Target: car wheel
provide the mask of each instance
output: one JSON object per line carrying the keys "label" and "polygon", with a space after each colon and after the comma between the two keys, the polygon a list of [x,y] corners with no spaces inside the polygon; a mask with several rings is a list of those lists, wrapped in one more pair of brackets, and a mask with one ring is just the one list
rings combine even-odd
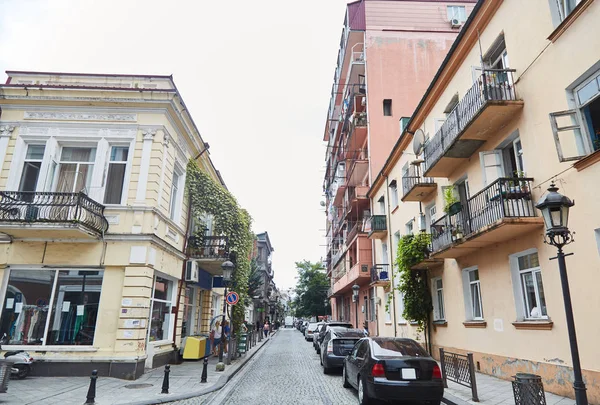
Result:
{"label": "car wheel", "polygon": [[320,354],[321,352],[320,348],[317,348],[317,354]]}
{"label": "car wheel", "polygon": [[343,386],[345,388],[351,388],[351,386],[348,381],[347,378],[346,371],[346,367],[344,366],[342,370],[342,374]]}
{"label": "car wheel", "polygon": [[29,366],[25,365],[15,365],[14,367],[18,369],[17,379],[23,379],[27,377],[29,373]]}
{"label": "car wheel", "polygon": [[364,379],[359,377],[358,382],[358,401],[359,405],[367,405],[371,404],[371,402],[368,396],[368,395],[364,381]]}

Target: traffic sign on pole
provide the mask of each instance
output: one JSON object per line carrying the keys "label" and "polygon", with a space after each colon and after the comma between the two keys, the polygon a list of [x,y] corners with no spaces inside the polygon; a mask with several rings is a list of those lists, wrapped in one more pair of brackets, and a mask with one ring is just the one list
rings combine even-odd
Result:
{"label": "traffic sign on pole", "polygon": [[233,305],[237,304],[239,300],[239,296],[236,292],[232,291],[228,293],[226,297],[226,301],[229,305]]}

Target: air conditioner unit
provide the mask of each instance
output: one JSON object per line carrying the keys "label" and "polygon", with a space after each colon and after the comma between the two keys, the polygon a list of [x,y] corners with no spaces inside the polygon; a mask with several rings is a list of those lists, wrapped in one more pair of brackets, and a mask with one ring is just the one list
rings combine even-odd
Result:
{"label": "air conditioner unit", "polygon": [[188,261],[186,265],[186,268],[185,281],[190,282],[196,282],[196,284],[199,280],[199,272],[198,263],[195,261]]}
{"label": "air conditioner unit", "polygon": [[462,26],[462,23],[459,19],[455,18],[454,18],[450,21],[452,29],[453,28],[457,28]]}

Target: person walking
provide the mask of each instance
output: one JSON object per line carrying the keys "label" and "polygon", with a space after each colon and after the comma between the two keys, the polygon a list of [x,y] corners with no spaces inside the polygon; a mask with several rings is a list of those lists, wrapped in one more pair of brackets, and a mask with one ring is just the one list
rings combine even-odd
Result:
{"label": "person walking", "polygon": [[212,354],[216,356],[218,356],[218,346],[221,342],[221,322],[217,321],[212,331],[211,332],[211,340]]}
{"label": "person walking", "polygon": [[263,330],[265,338],[267,338],[270,330],[270,326],[268,322],[269,321],[265,321],[263,328]]}
{"label": "person walking", "polygon": [[230,337],[230,333],[231,329],[229,325],[229,321],[225,320],[223,324],[223,334],[222,338],[224,346],[224,353],[227,354],[228,350],[228,344]]}

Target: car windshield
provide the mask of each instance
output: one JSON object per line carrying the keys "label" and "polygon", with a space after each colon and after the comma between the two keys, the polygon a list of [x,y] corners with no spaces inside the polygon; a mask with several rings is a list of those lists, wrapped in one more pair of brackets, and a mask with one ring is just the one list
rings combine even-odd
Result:
{"label": "car windshield", "polygon": [[429,357],[427,352],[415,342],[408,340],[395,340],[391,339],[387,340],[377,340],[373,339],[373,352],[374,356],[379,357],[385,356],[390,357],[406,356],[415,357]]}
{"label": "car windshield", "polygon": [[310,330],[315,330],[317,326],[317,324],[315,323],[310,323],[307,328]]}
{"label": "car windshield", "polygon": [[336,329],[338,330],[334,330],[335,336],[339,338],[349,338],[353,337],[360,338],[364,337],[365,335],[363,331],[356,330],[352,330]]}

